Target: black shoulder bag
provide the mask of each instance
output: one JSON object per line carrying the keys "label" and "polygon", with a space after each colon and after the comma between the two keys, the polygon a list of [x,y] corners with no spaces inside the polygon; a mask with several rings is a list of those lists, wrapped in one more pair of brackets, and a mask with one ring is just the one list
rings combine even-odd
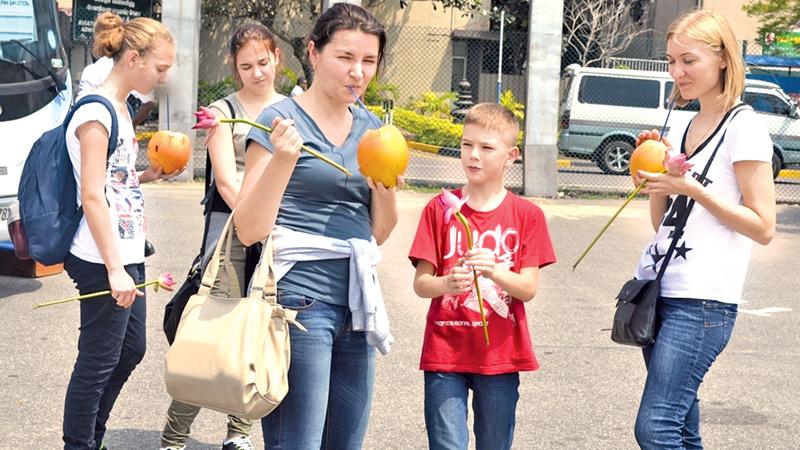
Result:
{"label": "black shoulder bag", "polygon": [[[203,237],[200,250],[191,265],[184,282],[175,292],[173,296],[165,306],[163,321],[163,330],[169,344],[173,343],[182,314],[189,299],[198,292],[202,281],[203,262],[211,212],[211,207],[216,190],[216,186],[212,179],[213,174],[210,157],[207,153],[205,176],[205,194],[202,203],[204,207],[204,224]],[[233,106],[228,100],[224,99],[230,110],[231,118],[235,118],[235,112]]]}
{"label": "black shoulder bag", "polygon": [[[672,235],[672,240],[663,260],[661,267],[655,279],[651,280],[641,280],[634,278],[626,282],[617,296],[617,303],[611,333],[611,338],[615,343],[640,347],[645,347],[653,343],[657,334],[657,323],[656,316],[658,300],[660,293],[660,281],[663,276],[677,244],[683,235],[684,229],[695,200],[690,199],[683,213],[679,218]],[[725,138],[727,127],[700,176],[700,182],[705,179],[712,163]],[[729,123],[742,108],[734,107],[728,114],[730,118]],[[687,202],[685,196],[678,196],[675,201]]]}

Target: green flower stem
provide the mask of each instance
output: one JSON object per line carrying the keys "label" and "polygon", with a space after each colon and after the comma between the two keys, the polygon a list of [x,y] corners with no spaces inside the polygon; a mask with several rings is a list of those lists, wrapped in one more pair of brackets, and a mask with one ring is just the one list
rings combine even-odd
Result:
{"label": "green flower stem", "polygon": [[[346,168],[332,160],[315,150],[303,145],[302,149],[310,154],[332,166],[341,171],[348,176],[352,176],[352,173]],[[259,123],[244,119],[229,119],[221,119],[220,122],[225,123],[243,123],[262,130],[268,133],[272,133],[272,129]]]}
{"label": "green flower stem", "polygon": [[626,199],[625,201],[599,232],[573,265],[572,270],[574,271],[578,265],[588,253],[621,212],[644,187],[647,183],[647,180],[644,180]]}
{"label": "green flower stem", "polygon": [[[63,299],[47,302],[42,303],[34,305],[33,309],[37,309],[42,307],[65,303],[77,300],[81,300],[99,297],[112,294],[112,290],[105,290],[97,292],[83,295],[75,296]],[[145,288],[150,285],[156,285],[156,291],[158,288],[159,280],[153,280],[134,286],[137,288]]]}
{"label": "green flower stem", "polygon": [[[474,284],[481,317],[482,325],[485,340],[487,347],[490,344],[488,331],[488,327],[481,293],[479,285],[477,272],[473,268],[473,280]],[[457,211],[454,215],[460,221],[464,228],[467,235],[468,248],[471,250],[473,247],[473,243],[471,229],[468,222],[461,212]]]}

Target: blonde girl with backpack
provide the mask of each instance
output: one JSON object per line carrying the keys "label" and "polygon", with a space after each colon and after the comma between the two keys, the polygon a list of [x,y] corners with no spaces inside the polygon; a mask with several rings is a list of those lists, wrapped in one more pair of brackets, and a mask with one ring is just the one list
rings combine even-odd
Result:
{"label": "blonde girl with backpack", "polygon": [[92,450],[106,448],[102,443],[111,410],[124,384],[145,353],[145,293],[135,286],[145,281],[144,266],[145,231],[144,203],[140,184],[177,175],[181,170],[169,175],[151,167],[138,174],[135,168],[138,146],[125,100],[132,90],[148,93],[165,82],[175,57],[174,40],[165,25],[148,18],[137,18],[125,23],[118,15],[106,12],[97,17],[94,33],[94,54],[113,58],[114,66],[109,76],[94,92],[108,100],[113,106],[118,125],[118,140],[109,146],[112,116],[102,104],[89,102],[76,110],[67,129],[67,146],[78,188],[78,202],[85,212],[64,263],[64,268],[81,294],[110,290],[110,295],[80,303],[80,328],[77,357],[67,390],[64,409],[63,438],[65,450]]}

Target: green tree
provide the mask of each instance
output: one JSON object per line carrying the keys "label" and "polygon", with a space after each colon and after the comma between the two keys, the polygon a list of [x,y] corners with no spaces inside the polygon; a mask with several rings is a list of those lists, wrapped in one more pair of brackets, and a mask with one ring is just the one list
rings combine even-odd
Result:
{"label": "green tree", "polygon": [[509,109],[514,115],[521,124],[524,120],[524,105],[515,98],[513,92],[510,90],[505,90],[501,95],[499,100],[499,104]]}
{"label": "green tree", "polygon": [[763,37],[767,33],[779,33],[791,31],[800,25],[800,0],[752,0],[741,8],[750,16],[757,18],[760,22],[760,26],[758,30],[759,35]]}
{"label": "green tree", "polygon": [[[292,47],[292,53],[302,65],[305,77],[310,81],[313,77],[312,70],[307,60],[305,40],[313,24],[322,12],[322,0],[204,0],[202,4],[203,15],[208,25],[212,19],[224,18],[229,21],[234,20],[248,19],[260,22],[272,31],[277,37],[286,42]],[[452,8],[460,9],[464,14],[470,14],[480,9],[481,0],[436,0],[433,7]],[[395,2],[401,8],[408,4],[410,0],[365,0],[361,3],[365,8],[370,9],[386,2]]]}

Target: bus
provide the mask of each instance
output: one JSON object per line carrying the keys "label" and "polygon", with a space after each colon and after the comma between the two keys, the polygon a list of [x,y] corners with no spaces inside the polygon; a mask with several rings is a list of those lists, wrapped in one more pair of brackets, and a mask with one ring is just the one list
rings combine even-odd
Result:
{"label": "bus", "polygon": [[12,1],[0,1],[0,242],[8,240],[7,222],[16,198],[21,172],[33,142],[44,133],[62,122],[72,103],[72,84],[68,66],[68,59],[62,44],[58,26],[57,5],[54,0],[16,0]]}

